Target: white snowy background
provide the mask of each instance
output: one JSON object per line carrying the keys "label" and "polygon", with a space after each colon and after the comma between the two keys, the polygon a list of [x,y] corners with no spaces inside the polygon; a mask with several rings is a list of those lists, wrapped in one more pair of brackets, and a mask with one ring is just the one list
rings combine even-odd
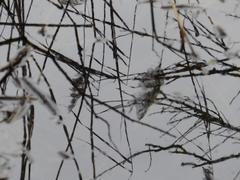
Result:
{"label": "white snowy background", "polygon": [[[58,152],[64,152],[67,145],[66,138],[62,126],[57,123],[57,119],[40,102],[34,102],[35,112],[34,127],[31,148],[29,155],[32,161],[31,170],[31,179],[38,180],[55,179],[62,158]],[[189,166],[181,166],[181,162],[196,161],[184,155],[176,155],[163,151],[156,153],[152,153],[152,161],[149,169],[150,159],[149,154],[143,154],[133,159],[133,173],[131,177],[129,172],[119,166],[109,171],[99,178],[105,180],[143,180],[147,179],[152,180],[182,180],[203,179],[202,168],[193,168]],[[225,42],[230,49],[226,54],[239,52],[239,20],[225,15],[229,13],[237,14],[239,10],[237,0],[221,2],[222,1],[199,0],[200,4],[193,0],[189,1],[177,1],[177,4],[195,3],[198,7],[191,10],[194,15],[198,16],[197,19],[214,31],[214,26],[209,23],[207,16],[211,17],[215,25],[223,28],[227,35]],[[232,78],[219,75],[197,78],[204,86],[206,95],[212,100],[232,124],[239,125],[240,105],[238,97],[230,106],[230,101],[237,93],[239,89],[239,78]],[[9,164],[10,169],[0,173],[8,176],[10,180],[16,180],[20,177],[23,128],[23,123],[21,119],[9,124],[0,123],[0,154],[9,158]],[[63,117],[63,121],[70,133],[75,121],[74,115],[67,110],[70,103],[70,84],[56,67],[49,57],[44,72],[47,77],[56,98],[59,111]],[[133,27],[134,10],[137,5],[135,30],[151,33],[151,22],[149,2],[145,1],[114,0],[113,5],[121,17],[129,27]],[[130,74],[147,72],[151,68],[155,68],[159,63],[159,58],[152,49],[152,38],[142,37],[138,35],[134,35],[130,70]],[[92,169],[90,139],[90,132],[83,126],[78,124],[72,143],[77,161],[84,180],[92,179]],[[145,149],[145,143],[161,144],[167,146],[173,139],[166,135],[162,137],[163,134],[135,123],[127,121],[130,144],[133,153]],[[59,24],[64,10],[55,8],[48,0],[25,0],[25,8],[33,2],[27,23]],[[74,29],[70,27],[60,28],[52,48],[79,63],[79,58],[75,40]],[[118,149],[128,158],[129,154],[121,116],[111,111],[107,111],[101,114],[111,125],[111,136]],[[240,168],[239,159],[227,161],[214,165],[214,180],[233,180]],[[190,78],[184,78],[167,85],[162,85],[161,90],[169,94],[174,94],[181,97],[186,96],[193,98],[195,96]],[[100,83],[100,92],[94,91],[96,98],[105,101],[120,100],[117,80],[107,80]],[[44,37],[38,33],[41,27],[26,27],[26,36],[32,43],[50,45],[56,27],[46,27],[46,36]],[[163,129],[168,129],[166,125],[170,115],[151,114],[158,111],[158,105],[152,105],[140,122],[148,123]],[[167,10],[160,8],[169,4],[167,0],[154,1],[156,26],[159,36],[163,36]],[[84,32],[82,27],[78,29],[81,44],[85,41],[84,56],[86,65],[90,59],[92,45],[96,40],[93,35],[93,30],[90,26]],[[59,179],[64,180],[69,179],[73,180],[78,179],[76,168],[71,158],[64,162]],[[117,35],[124,35],[117,38],[118,45],[125,54],[129,55],[132,35],[122,30],[117,30]],[[96,170],[97,175],[115,164],[95,149]],[[169,19],[167,29],[168,37],[179,39],[179,32],[177,23],[171,19],[175,16],[173,11],[169,10]],[[235,144],[227,143],[213,153],[213,157],[219,157],[223,154],[238,152],[239,146]],[[98,119],[94,119],[94,130],[104,139],[108,139],[108,131],[105,124]],[[163,56],[162,69],[179,61],[176,55],[165,49]],[[96,44],[94,55],[97,59],[102,59],[102,44],[111,39],[110,29],[107,25],[107,37]],[[130,81],[122,86],[123,90],[134,95],[140,92],[142,88],[132,88],[138,86],[138,81]],[[95,145],[119,161],[123,159],[95,137]],[[94,1],[96,19],[103,20],[103,0]],[[90,112],[85,104],[80,116],[81,122],[89,127],[90,121]],[[105,66],[115,68],[115,61],[110,50],[106,48],[105,59]],[[0,26],[1,35],[0,42],[9,37],[10,27]],[[37,82],[40,74],[33,62],[30,62],[32,70],[32,81]],[[1,66],[6,64],[6,58],[7,46],[0,46]],[[45,56],[38,55],[34,49],[31,52],[39,64],[43,64]],[[127,115],[137,120],[135,109],[127,107],[125,110]],[[10,80],[9,85],[6,92],[10,95],[16,94],[16,88]],[[73,79],[78,74],[61,63],[61,65]],[[41,78],[39,88],[47,94],[49,89]],[[83,18],[73,13],[71,15],[76,23],[83,24]],[[9,57],[14,57],[19,50],[15,43]],[[122,72],[127,73],[128,67],[120,62],[120,68]],[[74,6],[78,11],[84,13],[84,4]],[[160,55],[163,46],[156,43],[155,49]],[[86,14],[90,15],[90,1],[87,1]],[[100,112],[107,109],[101,106],[96,106],[95,111]],[[62,24],[71,22],[65,14]],[[218,144],[222,139],[214,138],[212,144]],[[93,68],[100,69],[100,65],[93,61]],[[80,101],[78,101],[73,111],[77,113]],[[125,100],[131,100],[132,96],[124,95]],[[116,19],[116,24],[123,26],[120,21]],[[199,56],[205,56],[203,52],[198,51]],[[210,65],[206,68],[211,69],[211,60],[208,56]],[[238,65],[238,60],[234,59],[233,63]],[[179,47],[174,42],[166,42]],[[202,137],[202,147],[206,146]],[[102,29],[100,22],[96,26]],[[210,47],[209,41],[203,39]],[[185,128],[180,126],[179,132]],[[106,19],[110,20],[108,12]],[[126,164],[127,169],[132,167]],[[0,21],[5,22],[4,17]],[[120,105],[117,103],[111,105]]]}

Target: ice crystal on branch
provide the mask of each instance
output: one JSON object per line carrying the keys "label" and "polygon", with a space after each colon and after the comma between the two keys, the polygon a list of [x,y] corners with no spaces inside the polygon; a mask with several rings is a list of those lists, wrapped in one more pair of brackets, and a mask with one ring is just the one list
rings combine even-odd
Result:
{"label": "ice crystal on branch", "polygon": [[214,180],[213,175],[213,171],[211,167],[204,168],[203,166],[203,170],[204,176],[205,176],[203,180]]}
{"label": "ice crystal on branch", "polygon": [[83,4],[84,1],[83,0],[60,0],[58,1],[62,4],[67,4],[68,2],[69,1],[69,5],[73,6]]}
{"label": "ice crystal on branch", "polygon": [[86,85],[84,76],[82,76],[81,74],[77,77],[72,79],[72,80],[76,87],[78,87],[78,89],[77,89],[74,87],[71,88],[71,94],[70,94],[72,98],[71,101],[70,105],[68,106],[68,110],[71,111],[75,106],[77,101],[81,96],[82,94],[80,93],[84,93]]}
{"label": "ice crystal on branch", "polygon": [[141,89],[141,90],[136,96],[134,101],[136,110],[137,117],[140,121],[143,118],[146,113],[148,109],[153,103],[160,91],[160,87],[163,85],[164,81],[162,76],[163,72],[159,67],[158,67],[154,69],[150,69],[140,77],[139,81],[139,85]]}

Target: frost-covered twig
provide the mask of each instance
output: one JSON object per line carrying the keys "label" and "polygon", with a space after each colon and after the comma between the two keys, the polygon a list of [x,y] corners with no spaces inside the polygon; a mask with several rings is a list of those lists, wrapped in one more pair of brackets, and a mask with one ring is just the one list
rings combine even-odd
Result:
{"label": "frost-covered twig", "polygon": [[136,96],[134,100],[134,104],[135,104],[137,118],[140,120],[144,117],[148,109],[154,102],[154,101],[159,93],[160,93],[160,87],[163,85],[164,81],[162,77],[161,78],[162,70],[158,67],[154,68],[156,69],[150,69],[145,73],[142,76],[139,83],[141,90]]}

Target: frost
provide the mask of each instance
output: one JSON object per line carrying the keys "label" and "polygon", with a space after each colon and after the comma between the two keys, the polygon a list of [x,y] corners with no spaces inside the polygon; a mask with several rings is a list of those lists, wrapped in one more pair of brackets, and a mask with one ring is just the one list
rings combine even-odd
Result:
{"label": "frost", "polygon": [[220,26],[216,25],[215,27],[214,25],[214,31],[217,37],[220,38],[224,38],[228,35],[227,34],[224,29]]}
{"label": "frost", "polygon": [[67,4],[68,2],[69,1],[69,3],[70,5],[74,6],[78,5],[83,4],[84,1],[83,0],[59,0],[60,3],[63,4]]}
{"label": "frost", "polygon": [[213,171],[211,167],[207,167],[209,168],[203,168],[203,172],[204,176],[203,180],[214,180],[213,175]]}
{"label": "frost", "polygon": [[141,76],[139,81],[139,86],[143,88],[144,89],[160,89],[160,87],[163,83],[163,79],[164,78],[160,77],[163,72],[162,71],[162,70],[158,67],[154,69],[151,68],[145,73]]}
{"label": "frost", "polygon": [[31,46],[27,45],[22,48],[20,50],[15,57],[14,57],[10,59],[8,64],[2,67],[0,67],[0,72],[2,72],[8,70],[12,68],[16,68],[21,66],[25,63],[26,59],[30,54],[31,50]]}
{"label": "frost", "polygon": [[70,96],[72,97],[70,105],[68,106],[68,110],[71,111],[75,106],[77,101],[81,96],[82,94],[80,93],[84,93],[84,92],[86,85],[84,77],[81,73],[79,76],[78,74],[78,77],[72,79],[73,82],[78,89],[77,89],[74,87],[73,87],[69,90],[71,90],[71,92]]}
{"label": "frost", "polygon": [[163,77],[161,77],[162,71],[159,67],[158,67],[154,69],[150,69],[140,77],[139,88],[140,86],[141,90],[136,96],[134,100],[135,107],[136,111],[137,118],[140,120],[144,117],[148,109],[154,102],[156,98],[160,91],[160,87],[164,84]]}
{"label": "frost", "polygon": [[15,79],[18,86],[23,89],[27,91],[28,93],[29,94],[35,96],[50,112],[54,115],[59,115],[58,109],[56,103],[41,90],[38,85],[37,85],[28,78],[17,78],[19,79]]}
{"label": "frost", "polygon": [[19,106],[18,106],[11,112],[7,111],[9,112],[6,112],[5,116],[7,116],[3,119],[5,119],[5,122],[10,123],[22,118],[25,115],[29,108],[31,104],[26,101],[21,101],[23,102],[20,102]]}
{"label": "frost", "polygon": [[15,97],[11,96],[2,96],[4,97],[0,97],[0,114],[1,120],[0,122],[4,122],[11,123],[17,120],[22,118],[27,112],[33,100],[36,100],[33,97],[29,96],[22,97],[18,96]]}
{"label": "frost", "polygon": [[209,69],[205,67],[203,69],[202,67],[202,72],[204,75],[208,75],[209,73]]}
{"label": "frost", "polygon": [[135,105],[137,117],[140,121],[143,118],[146,113],[148,109],[153,103],[157,96],[159,92],[154,90],[155,89],[149,88],[149,90],[145,91],[142,92],[138,94],[135,100]]}

